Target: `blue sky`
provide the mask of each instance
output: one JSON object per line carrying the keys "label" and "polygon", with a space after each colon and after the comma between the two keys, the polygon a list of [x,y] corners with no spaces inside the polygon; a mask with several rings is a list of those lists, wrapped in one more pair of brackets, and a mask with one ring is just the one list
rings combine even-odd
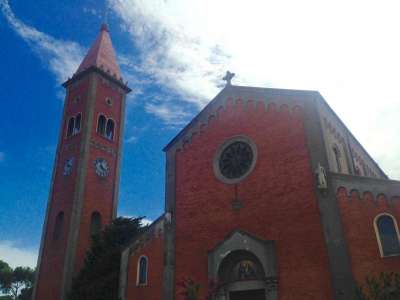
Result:
{"label": "blue sky", "polygon": [[[4,114],[0,121],[2,132],[0,136],[0,207],[2,214],[0,221],[0,248],[19,249],[34,253],[39,245],[57,140],[63,104],[64,89],[60,85],[65,70],[54,71],[48,62],[54,55],[39,44],[44,41],[26,38],[20,35],[4,14],[0,16],[1,70],[0,97]],[[136,78],[150,83],[140,85],[140,98],[136,96],[135,83],[130,86],[135,90],[128,98],[123,162],[121,172],[121,182],[119,215],[144,216],[153,220],[162,213],[164,205],[164,154],[161,150],[178,131],[184,122],[183,117],[189,118],[198,108],[189,104],[184,115],[175,117],[167,123],[153,113],[146,112],[143,102],[149,97],[159,97],[180,98],[172,90],[166,94],[166,89],[155,82],[148,75],[129,70],[129,79]],[[16,18],[27,26],[26,30],[35,28],[53,39],[63,41],[62,43],[77,43],[83,55],[97,35],[102,19],[103,4],[98,1],[89,1],[60,2],[48,1],[13,1],[8,4]],[[138,50],[128,41],[129,36],[119,30],[118,20],[111,15],[109,21],[113,42],[117,53],[129,53],[129,57],[134,57]],[[26,263],[33,258],[26,253],[20,263]],[[3,9],[7,9],[7,2],[2,1]]]}
{"label": "blue sky", "polygon": [[97,34],[104,15],[104,7],[108,7],[108,21],[113,42],[123,74],[133,91],[128,98],[121,179],[119,214],[154,219],[162,213],[164,202],[164,154],[161,149],[221,88],[221,78],[228,69],[236,73],[234,84],[270,87],[319,90],[328,102],[391,178],[400,178],[400,161],[397,156],[400,151],[399,131],[400,93],[398,87],[400,59],[398,4],[394,1],[307,0],[303,1],[279,0],[258,1],[254,0],[169,0],[75,0],[61,1],[39,0],[0,0],[0,67],[0,101],[3,113],[0,119],[0,255],[13,264],[34,265],[39,244],[63,103],[64,91],[60,84],[74,72]]}

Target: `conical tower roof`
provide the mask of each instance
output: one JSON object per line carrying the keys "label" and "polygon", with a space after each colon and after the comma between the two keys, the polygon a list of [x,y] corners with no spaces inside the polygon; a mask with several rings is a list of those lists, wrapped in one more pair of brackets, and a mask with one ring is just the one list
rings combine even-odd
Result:
{"label": "conical tower roof", "polygon": [[112,76],[119,80],[121,77],[120,70],[116,60],[116,56],[109,33],[107,25],[103,24],[97,37],[95,41],[86,55],[84,59],[80,65],[76,73],[79,73],[90,67],[95,66],[110,74]]}

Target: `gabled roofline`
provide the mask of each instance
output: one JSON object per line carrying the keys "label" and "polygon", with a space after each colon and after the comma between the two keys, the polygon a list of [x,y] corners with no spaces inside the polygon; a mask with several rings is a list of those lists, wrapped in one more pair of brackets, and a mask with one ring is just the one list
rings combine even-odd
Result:
{"label": "gabled roofline", "polygon": [[356,183],[357,182],[362,182],[373,185],[374,184],[375,184],[398,185],[400,188],[400,180],[387,179],[371,177],[361,176],[357,175],[340,173],[330,171],[327,173],[335,179],[335,180],[339,180],[348,182],[352,184]]}
{"label": "gabled roofline", "polygon": [[316,91],[310,90],[299,90],[283,89],[271,88],[255,87],[245,86],[231,85],[227,85],[187,124],[163,149],[164,152],[166,152],[178,141],[185,136],[189,129],[193,127],[203,116],[206,112],[210,110],[215,104],[223,95],[232,91],[245,92],[260,93],[260,94],[268,92],[272,94],[276,93],[278,95],[286,95],[290,96],[303,95],[311,95],[316,93],[320,94]]}
{"label": "gabled roofline", "polygon": [[339,122],[344,128],[345,130],[349,135],[362,150],[377,168],[386,179],[390,179],[387,175],[377,163],[371,156],[369,153],[362,145],[352,133],[341,119],[331,107],[328,103],[320,93],[317,94],[319,94],[319,98],[318,100],[324,105],[325,105],[332,114]]}
{"label": "gabled roofline", "polygon": [[301,90],[283,89],[271,88],[255,87],[245,86],[227,85],[180,131],[163,149],[165,153],[174,146],[179,141],[186,136],[189,131],[200,121],[207,112],[211,111],[214,106],[226,93],[228,97],[230,92],[246,93],[247,92],[257,94],[262,97],[264,93],[268,93],[269,95],[292,96],[307,96],[314,98],[325,106],[334,117],[343,127],[348,134],[348,135],[362,150],[384,177],[389,178],[382,169],[352,133],[319,92],[314,90]]}
{"label": "gabled roofline", "polygon": [[166,152],[182,137],[183,137],[188,130],[194,124],[200,119],[200,116],[204,114],[216,101],[225,91],[227,88],[227,86],[221,90],[202,110],[185,126],[183,128],[164,148],[163,147],[163,151]]}

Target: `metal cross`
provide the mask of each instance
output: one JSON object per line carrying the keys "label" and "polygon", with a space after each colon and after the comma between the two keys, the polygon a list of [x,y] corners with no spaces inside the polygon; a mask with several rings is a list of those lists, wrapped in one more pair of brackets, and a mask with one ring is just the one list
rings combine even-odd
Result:
{"label": "metal cross", "polygon": [[223,80],[227,82],[226,85],[231,85],[231,81],[232,79],[235,75],[235,73],[231,73],[230,71],[227,71],[225,77],[224,75]]}

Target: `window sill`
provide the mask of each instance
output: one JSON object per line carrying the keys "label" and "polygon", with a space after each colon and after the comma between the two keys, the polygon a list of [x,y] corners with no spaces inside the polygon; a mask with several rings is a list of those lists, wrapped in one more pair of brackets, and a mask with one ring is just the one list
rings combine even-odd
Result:
{"label": "window sill", "polygon": [[396,253],[398,254],[383,255],[382,254],[381,258],[389,258],[396,257],[400,257],[400,253]]}
{"label": "window sill", "polygon": [[80,131],[78,132],[73,134],[69,136],[65,136],[66,141],[67,140],[72,139],[77,136],[80,135]]}
{"label": "window sill", "polygon": [[114,139],[110,139],[99,133],[97,133],[97,137],[98,136],[102,139],[110,143],[114,143]]}
{"label": "window sill", "polygon": [[136,284],[137,287],[146,287],[149,285],[146,283],[142,283],[144,284]]}

